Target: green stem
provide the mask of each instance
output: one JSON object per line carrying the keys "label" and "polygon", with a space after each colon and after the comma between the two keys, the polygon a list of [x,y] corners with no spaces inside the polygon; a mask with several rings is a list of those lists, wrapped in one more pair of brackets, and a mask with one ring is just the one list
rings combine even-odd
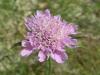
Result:
{"label": "green stem", "polygon": [[46,69],[45,72],[46,70],[45,75],[51,75],[51,62],[50,57],[46,63]]}
{"label": "green stem", "polygon": [[49,61],[48,65],[49,63],[49,75],[51,75],[51,61],[49,57],[48,63]]}

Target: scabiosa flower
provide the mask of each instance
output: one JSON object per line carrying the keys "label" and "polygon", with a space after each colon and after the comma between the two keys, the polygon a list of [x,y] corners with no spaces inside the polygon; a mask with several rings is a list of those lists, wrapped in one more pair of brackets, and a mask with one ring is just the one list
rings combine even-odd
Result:
{"label": "scabiosa flower", "polygon": [[28,56],[33,53],[31,52],[38,51],[38,59],[41,63],[42,62],[46,60],[50,57],[58,63],[64,63],[65,60],[69,58],[68,57],[64,49],[65,46],[72,48],[74,48],[76,46],[77,40],[72,38],[70,35],[78,33],[75,31],[77,30],[77,26],[71,23],[68,23],[63,20],[62,20],[60,16],[53,16],[51,15],[49,10],[48,9],[43,12],[41,11],[37,11],[35,15],[27,18],[25,20],[25,26],[26,26],[28,30],[27,34],[25,38],[26,39],[22,41],[22,45],[23,49],[21,52],[21,55],[24,56]]}

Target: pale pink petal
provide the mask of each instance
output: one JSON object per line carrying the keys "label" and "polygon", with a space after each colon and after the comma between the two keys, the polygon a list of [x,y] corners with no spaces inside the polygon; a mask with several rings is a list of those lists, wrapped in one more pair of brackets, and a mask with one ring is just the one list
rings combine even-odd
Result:
{"label": "pale pink petal", "polygon": [[58,20],[59,22],[61,20],[61,16],[59,15],[55,16],[54,15],[54,19]]}
{"label": "pale pink petal", "polygon": [[68,35],[75,34],[77,34],[76,30],[77,32],[77,25],[75,25],[71,23],[67,25],[66,26],[66,31]]}
{"label": "pale pink petal", "polygon": [[51,16],[50,12],[47,8],[45,11],[45,13],[47,16]]}
{"label": "pale pink petal", "polygon": [[22,40],[22,47],[27,47],[27,45],[31,44],[26,40]]}
{"label": "pale pink petal", "polygon": [[36,16],[42,16],[40,15],[44,13],[38,10],[36,12]]}
{"label": "pale pink petal", "polygon": [[41,62],[45,61],[46,57],[46,55],[41,51],[40,50],[38,55],[39,59],[40,63]]}
{"label": "pale pink petal", "polygon": [[30,31],[32,30],[32,19],[28,17],[25,19],[25,25],[29,32]]}
{"label": "pale pink petal", "polygon": [[63,42],[67,47],[74,48],[77,46],[77,40],[75,39],[69,38],[66,38],[66,40],[65,38]]}
{"label": "pale pink petal", "polygon": [[22,42],[22,47],[23,47],[29,50],[32,50],[33,48],[30,41],[24,40]]}
{"label": "pale pink petal", "polygon": [[32,52],[32,50],[27,50],[23,49],[20,54],[22,56],[29,56]]}
{"label": "pale pink petal", "polygon": [[67,57],[66,53],[62,52],[54,52],[56,53],[51,53],[51,58],[57,62],[58,63],[64,63],[65,60],[68,59],[68,55]]}

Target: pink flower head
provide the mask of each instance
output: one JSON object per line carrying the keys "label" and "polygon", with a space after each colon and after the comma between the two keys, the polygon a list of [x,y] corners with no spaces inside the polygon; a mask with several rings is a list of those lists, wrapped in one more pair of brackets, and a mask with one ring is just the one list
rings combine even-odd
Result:
{"label": "pink flower head", "polygon": [[41,63],[42,62],[46,60],[50,57],[58,63],[64,63],[65,60],[69,58],[68,57],[64,49],[65,46],[72,48],[76,46],[77,40],[72,38],[70,35],[78,33],[75,31],[77,30],[77,26],[73,24],[69,23],[66,23],[66,22],[62,20],[60,16],[53,16],[51,15],[49,10],[48,9],[43,12],[41,11],[37,11],[35,15],[27,18],[25,20],[25,24],[28,30],[27,34],[25,38],[26,39],[22,41],[22,45],[23,49],[21,52],[21,55],[24,56],[28,56],[33,53],[31,52],[38,51],[38,59]]}

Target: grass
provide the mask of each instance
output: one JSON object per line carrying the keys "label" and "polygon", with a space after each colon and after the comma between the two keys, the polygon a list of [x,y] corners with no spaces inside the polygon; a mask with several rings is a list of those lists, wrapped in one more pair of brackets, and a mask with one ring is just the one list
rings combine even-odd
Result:
{"label": "grass", "polygon": [[57,14],[62,16],[62,18],[69,22],[72,22],[78,25],[80,34],[78,34],[76,38],[78,39],[79,43],[79,47],[74,50],[70,49],[66,49],[67,52],[69,56],[68,62],[67,60],[64,64],[58,64],[52,61],[51,63],[52,65],[52,74],[50,75],[100,75],[100,12],[100,1],[98,0],[0,0],[0,75],[44,75],[45,69],[45,62],[43,63],[39,63],[36,59],[35,54],[27,58],[23,58],[19,56],[19,53],[21,49],[20,44],[19,42],[23,39],[25,35],[24,18],[27,16],[34,14],[35,11],[38,10],[43,10],[47,8],[51,10],[51,11],[54,15],[58,15]]}

